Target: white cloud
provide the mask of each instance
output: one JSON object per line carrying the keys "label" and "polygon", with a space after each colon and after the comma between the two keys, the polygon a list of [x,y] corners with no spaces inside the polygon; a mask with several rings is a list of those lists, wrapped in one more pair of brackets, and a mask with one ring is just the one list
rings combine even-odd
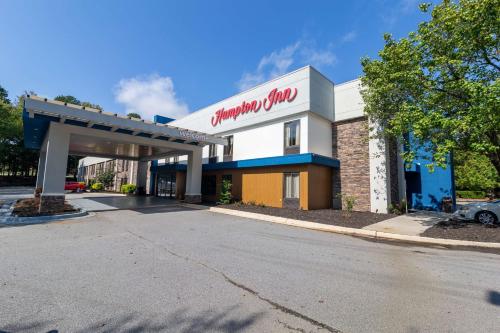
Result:
{"label": "white cloud", "polygon": [[316,48],[313,41],[300,40],[279,50],[276,50],[261,58],[255,71],[251,72],[245,72],[237,83],[237,85],[240,91],[246,90],[260,83],[267,81],[284,74],[289,71],[292,65],[311,65],[319,69],[326,66],[333,66],[336,62],[336,57],[329,48],[321,49]]}
{"label": "white cloud", "polygon": [[412,12],[417,11],[418,7],[419,0],[400,0],[390,4],[389,9],[385,10],[386,11],[381,11],[380,15],[383,21],[389,28],[393,26],[403,17],[408,14]]}
{"label": "white cloud", "polygon": [[174,88],[173,80],[168,76],[163,77],[157,74],[153,74],[145,77],[128,78],[120,80],[116,87],[115,94],[115,100],[125,106],[127,113],[134,112],[140,114],[144,120],[152,120],[154,115],[160,115],[176,119],[180,118],[188,114],[189,110],[188,106],[177,98]]}
{"label": "white cloud", "polygon": [[351,42],[355,40],[357,37],[357,32],[355,30],[351,30],[353,31],[350,31],[344,35],[342,36],[341,41],[343,43]]}

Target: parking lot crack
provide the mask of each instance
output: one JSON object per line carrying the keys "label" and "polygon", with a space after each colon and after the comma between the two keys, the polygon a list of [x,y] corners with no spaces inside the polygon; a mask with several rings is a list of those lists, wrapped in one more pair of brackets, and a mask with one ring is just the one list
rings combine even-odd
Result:
{"label": "parking lot crack", "polygon": [[171,255],[203,267],[223,277],[225,281],[234,286],[251,294],[260,300],[270,305],[275,309],[288,315],[290,315],[308,322],[313,325],[321,329],[334,333],[342,333],[341,331],[294,310],[276,302],[261,295],[256,291],[242,284],[237,282],[229,277],[223,272],[205,263],[177,253],[160,244],[157,243],[152,240],[148,239],[143,236],[129,230],[127,232],[142,240],[150,243],[157,247],[159,247]]}

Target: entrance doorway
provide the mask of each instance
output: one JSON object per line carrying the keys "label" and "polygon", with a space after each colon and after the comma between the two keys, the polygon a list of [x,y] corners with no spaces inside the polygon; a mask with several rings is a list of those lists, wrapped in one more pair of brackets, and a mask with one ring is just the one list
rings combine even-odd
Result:
{"label": "entrance doorway", "polygon": [[157,187],[157,191],[156,192],[158,197],[172,198],[176,198],[177,189],[176,178],[176,174],[174,173],[168,173],[166,174],[162,174],[158,175]]}

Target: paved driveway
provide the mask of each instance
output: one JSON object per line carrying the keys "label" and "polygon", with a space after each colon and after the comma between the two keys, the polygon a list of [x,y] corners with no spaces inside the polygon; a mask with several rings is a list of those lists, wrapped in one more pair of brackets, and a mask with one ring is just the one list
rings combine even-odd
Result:
{"label": "paved driveway", "polygon": [[197,332],[214,331],[291,332],[495,332],[500,325],[500,256],[492,254],[389,245],[338,235],[261,222],[181,207],[170,207],[101,212],[87,218],[41,225],[0,229],[0,330],[17,332],[32,331],[86,332],[145,331]]}
{"label": "paved driveway", "polygon": [[66,200],[72,204],[85,210],[94,212],[101,211],[106,211],[124,209],[137,209],[149,207],[159,207],[177,204],[177,201],[169,199],[151,196],[128,196],[118,193],[86,192],[81,193],[70,193],[66,194]]}

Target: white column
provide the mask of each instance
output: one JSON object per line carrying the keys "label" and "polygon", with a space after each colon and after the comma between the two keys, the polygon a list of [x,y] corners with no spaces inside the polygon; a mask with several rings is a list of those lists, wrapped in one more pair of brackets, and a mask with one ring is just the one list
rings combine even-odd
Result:
{"label": "white column", "polygon": [[37,176],[36,183],[36,187],[35,192],[36,190],[37,189],[41,189],[43,186],[44,174],[45,170],[46,156],[46,152],[41,150],[40,150],[38,166]]}
{"label": "white column", "polygon": [[60,209],[64,202],[64,189],[67,165],[70,135],[63,124],[51,122],[47,134],[47,142],[45,162],[45,167],[43,181],[43,190],[41,195],[40,210],[43,211],[55,210]]}
{"label": "white column", "polygon": [[188,158],[186,178],[186,187],[185,200],[189,202],[201,202],[201,189],[202,167],[202,149],[200,148],[187,154]]}
{"label": "white column", "polygon": [[402,158],[401,155],[403,148],[400,142],[398,142],[397,156],[398,164],[397,163],[398,171],[398,191],[399,199],[400,203],[404,198],[406,201],[406,190],[405,169],[405,163]]}
{"label": "white column", "polygon": [[[371,211],[377,213],[387,213],[390,202],[390,191],[389,162],[387,144],[386,140],[383,138],[376,138],[370,137],[369,144],[370,194],[370,199]],[[372,122],[369,127],[373,127]]]}

